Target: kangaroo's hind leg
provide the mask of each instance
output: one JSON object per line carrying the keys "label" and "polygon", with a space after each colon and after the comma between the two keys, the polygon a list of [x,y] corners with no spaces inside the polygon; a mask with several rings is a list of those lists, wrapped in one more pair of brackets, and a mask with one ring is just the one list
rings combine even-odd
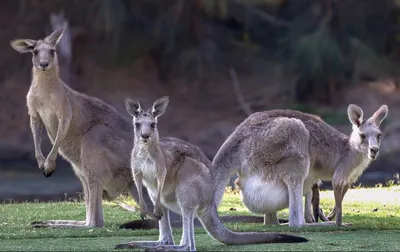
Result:
{"label": "kangaroo's hind leg", "polygon": [[[108,170],[104,167],[108,165],[105,156],[101,154],[101,146],[100,149],[100,153],[95,154],[91,153],[89,154],[85,153],[86,149],[82,149],[82,168],[79,177],[82,183],[84,193],[86,210],[86,221],[66,220],[56,220],[46,221],[36,224],[36,227],[45,226],[43,227],[64,228],[75,228],[96,227],[100,228],[104,226],[104,222],[102,204],[103,180],[104,174],[98,174],[99,172]],[[91,148],[87,148],[92,152],[96,152],[96,146],[92,146]]]}
{"label": "kangaroo's hind leg", "polygon": [[[52,220],[40,221],[32,222],[32,227],[36,228],[51,227],[77,228],[84,227],[85,227],[89,220],[91,214],[89,210],[89,189],[88,184],[84,176],[83,176],[78,173],[77,175],[81,182],[82,183],[83,195],[85,203],[86,215],[86,220],[84,221],[72,220]],[[74,170],[78,170],[78,168],[74,166]]]}
{"label": "kangaroo's hind leg", "polygon": [[179,245],[162,245],[156,246],[152,248],[147,249],[144,251],[196,251],[195,245],[194,232],[194,223],[195,209],[187,208],[183,209],[181,209],[182,213],[183,221],[182,225],[183,223],[182,237]]}
{"label": "kangaroo's hind leg", "polygon": [[172,234],[172,230],[169,217],[169,210],[163,206],[162,208],[163,214],[162,218],[159,221],[159,237],[158,241],[134,241],[125,243],[117,244],[115,248],[116,249],[123,249],[144,248],[151,248],[156,247],[162,245],[174,245],[173,235]]}

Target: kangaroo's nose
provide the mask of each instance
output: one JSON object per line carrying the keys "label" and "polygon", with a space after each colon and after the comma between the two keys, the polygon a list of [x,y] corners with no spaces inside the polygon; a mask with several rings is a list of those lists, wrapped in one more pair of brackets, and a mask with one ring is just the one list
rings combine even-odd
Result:
{"label": "kangaroo's nose", "polygon": [[149,134],[142,134],[142,136],[141,136],[143,140],[148,140],[149,138]]}
{"label": "kangaroo's nose", "polygon": [[370,150],[370,152],[373,154],[377,154],[379,150],[379,148],[374,146],[375,147],[371,147]]}
{"label": "kangaroo's nose", "polygon": [[46,61],[40,61],[40,66],[44,68],[48,66],[48,62]]}

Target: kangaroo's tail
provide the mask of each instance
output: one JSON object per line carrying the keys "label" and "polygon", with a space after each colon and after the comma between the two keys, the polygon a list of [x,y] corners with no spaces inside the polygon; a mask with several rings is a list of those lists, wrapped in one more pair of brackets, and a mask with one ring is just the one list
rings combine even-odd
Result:
{"label": "kangaroo's tail", "polygon": [[225,244],[232,245],[247,244],[270,243],[294,243],[307,242],[308,240],[302,237],[284,234],[273,233],[259,232],[235,232],[231,231],[225,227],[221,221],[218,216],[217,209],[215,204],[212,205],[214,206],[206,207],[203,211],[199,211],[198,216],[203,226],[209,234],[217,240]]}
{"label": "kangaroo's tail", "polygon": [[218,207],[222,199],[225,189],[229,182],[230,177],[235,173],[240,166],[239,154],[238,156],[239,149],[242,139],[243,138],[234,131],[225,141],[217,152],[213,159],[212,164],[210,171],[215,184],[214,199]]}

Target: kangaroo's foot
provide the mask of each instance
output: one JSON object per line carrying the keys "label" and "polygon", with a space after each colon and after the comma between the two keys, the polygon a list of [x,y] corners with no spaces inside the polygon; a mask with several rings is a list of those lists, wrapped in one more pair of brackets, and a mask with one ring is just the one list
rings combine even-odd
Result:
{"label": "kangaroo's foot", "polygon": [[79,228],[98,227],[103,227],[103,225],[90,225],[86,223],[86,221],[65,220],[48,220],[46,221],[40,221],[32,222],[31,224],[33,228]]}
{"label": "kangaroo's foot", "polygon": [[[305,226],[337,226],[336,222],[334,221],[327,221],[325,222],[308,223],[305,223]],[[350,223],[342,223],[341,227],[345,227],[353,225]]]}
{"label": "kangaroo's foot", "polygon": [[145,249],[145,252],[149,252],[166,251],[196,251],[194,250],[190,250],[190,247],[187,245],[162,245],[154,247]]}
{"label": "kangaroo's foot", "polygon": [[[328,221],[324,222],[320,222],[308,223],[304,223],[303,227],[310,226],[337,226],[335,221]],[[342,225],[340,226],[345,227],[350,226],[353,224],[349,223],[342,223]],[[290,224],[288,223],[283,223],[279,225],[285,226],[287,226]]]}
{"label": "kangaroo's foot", "polygon": [[[165,241],[131,241],[133,242],[121,243],[116,245],[114,249],[129,249],[140,248],[144,248],[149,249],[147,248],[152,248],[164,245],[168,245],[167,243],[169,242]],[[172,246],[173,244],[169,245]]]}

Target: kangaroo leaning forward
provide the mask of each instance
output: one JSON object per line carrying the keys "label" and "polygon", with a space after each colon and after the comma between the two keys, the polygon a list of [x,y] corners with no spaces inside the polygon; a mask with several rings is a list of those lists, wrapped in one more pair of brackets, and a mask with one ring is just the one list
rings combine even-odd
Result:
{"label": "kangaroo leaning forward", "polygon": [[[33,224],[37,226],[68,227],[103,227],[104,223],[102,207],[102,195],[112,200],[125,191],[129,192],[136,202],[138,202],[137,190],[131,176],[129,153],[133,143],[130,137],[133,131],[131,122],[111,106],[96,98],[74,91],[59,78],[59,69],[56,51],[56,45],[61,38],[66,27],[65,26],[42,40],[18,39],[10,42],[11,46],[20,53],[32,52],[33,56],[32,81],[27,97],[28,112],[30,116],[30,125],[34,141],[35,155],[39,167],[47,178],[52,175],[56,166],[55,162],[58,152],[71,163],[75,173],[82,183],[86,207],[86,221],[62,220],[45,221]],[[43,155],[41,149],[41,133],[44,124],[53,146],[46,159]],[[152,204],[146,192],[145,199]]]}
{"label": "kangaroo leaning forward", "polygon": [[[214,197],[215,186],[219,181],[214,181],[208,165],[212,165],[197,147],[177,138],[164,138],[160,140],[157,127],[157,118],[164,113],[169,101],[168,97],[157,99],[150,110],[144,111],[139,102],[129,99],[125,101],[128,113],[133,116],[134,132],[134,146],[132,150],[131,165],[134,180],[138,189],[144,183],[154,204],[154,215],[159,218],[159,226],[160,232],[158,241],[140,241],[118,244],[115,248],[147,248],[146,251],[175,250],[186,250],[195,251],[194,228],[194,219],[196,215],[208,233],[222,243],[229,244],[281,243],[286,242],[306,242],[306,238],[289,235],[273,233],[259,233],[255,232],[239,233],[228,230],[219,219],[217,211],[217,203]],[[170,210],[183,216],[183,231],[180,245],[174,245],[169,216]],[[147,211],[145,203],[141,196],[141,190],[139,189],[139,201],[142,217],[146,215]]]}
{"label": "kangaroo leaning forward", "polygon": [[[331,222],[313,223],[306,223],[303,215],[302,196],[311,194],[312,185],[319,181],[332,181],[335,200],[335,208],[331,214],[330,218],[336,214],[336,222],[337,226],[342,226],[342,200],[350,185],[355,182],[372,161],[378,157],[382,134],[379,128],[381,123],[388,113],[388,107],[384,104],[368,119],[364,119],[362,109],[356,105],[352,104],[348,106],[348,116],[353,128],[351,135],[346,136],[326,123],[319,117],[298,111],[288,110],[274,110],[254,113],[242,122],[227,139],[214,157],[211,168],[217,185],[216,199],[221,200],[226,186],[230,177],[234,172],[238,172],[239,177],[237,181],[243,202],[250,211],[261,214],[268,213],[274,213],[285,208],[289,207],[289,226],[298,227],[309,225],[331,225],[335,224]],[[310,207],[310,199],[305,207]],[[311,208],[305,211],[311,214]]]}

